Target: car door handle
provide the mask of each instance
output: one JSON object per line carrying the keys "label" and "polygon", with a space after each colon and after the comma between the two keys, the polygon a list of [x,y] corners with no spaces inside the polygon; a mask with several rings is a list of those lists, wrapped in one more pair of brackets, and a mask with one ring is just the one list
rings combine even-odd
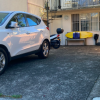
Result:
{"label": "car door handle", "polygon": [[39,31],[42,32],[43,32],[43,30]]}
{"label": "car door handle", "polygon": [[26,34],[30,34],[28,31]]}

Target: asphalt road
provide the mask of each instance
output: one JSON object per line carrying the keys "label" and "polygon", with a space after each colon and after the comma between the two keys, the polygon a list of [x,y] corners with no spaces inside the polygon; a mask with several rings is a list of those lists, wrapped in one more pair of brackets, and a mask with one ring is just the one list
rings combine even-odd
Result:
{"label": "asphalt road", "polygon": [[[49,58],[45,59],[40,59],[35,55],[33,55],[21,58],[10,62],[9,65],[9,66],[6,71],[1,77],[0,75],[0,95],[1,93],[4,95],[22,95],[22,98],[17,100],[87,100],[100,74],[100,47],[98,46],[67,46],[65,47],[61,47],[61,48],[57,50],[53,49],[50,52],[50,54]],[[16,100],[18,99],[2,98],[0,100]]]}

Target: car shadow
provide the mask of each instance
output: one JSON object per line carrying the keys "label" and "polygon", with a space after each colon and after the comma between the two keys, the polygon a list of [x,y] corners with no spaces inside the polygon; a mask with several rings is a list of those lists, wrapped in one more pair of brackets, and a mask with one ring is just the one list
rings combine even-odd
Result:
{"label": "car shadow", "polygon": [[23,57],[10,61],[8,64],[7,70],[12,70],[10,69],[15,68],[18,67],[16,68],[20,67],[24,67],[24,65],[25,65],[36,62],[38,60],[43,60],[41,59],[36,55],[30,55],[28,56]]}

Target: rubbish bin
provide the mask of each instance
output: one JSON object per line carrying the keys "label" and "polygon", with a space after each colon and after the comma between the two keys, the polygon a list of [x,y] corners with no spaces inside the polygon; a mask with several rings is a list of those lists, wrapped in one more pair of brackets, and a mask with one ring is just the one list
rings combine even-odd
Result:
{"label": "rubbish bin", "polygon": [[99,45],[100,43],[97,43],[98,37],[99,39],[99,34],[94,34],[95,45]]}

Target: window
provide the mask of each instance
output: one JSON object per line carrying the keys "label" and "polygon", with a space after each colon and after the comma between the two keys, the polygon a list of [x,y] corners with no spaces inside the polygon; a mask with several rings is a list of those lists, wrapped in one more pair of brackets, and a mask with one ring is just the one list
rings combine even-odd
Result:
{"label": "window", "polygon": [[9,27],[10,26],[12,21],[17,22],[19,27],[26,27],[26,22],[23,14],[18,14],[14,16],[10,21],[7,26],[8,29]]}
{"label": "window", "polygon": [[0,13],[0,25],[2,25],[8,17],[9,17],[10,13]]}
{"label": "window", "polygon": [[56,16],[52,16],[52,18],[62,18],[62,15],[54,15]]}
{"label": "window", "polygon": [[79,14],[73,14],[72,17],[72,21],[73,23],[72,22],[73,31],[79,31]]}
{"label": "window", "polygon": [[38,17],[37,19],[36,17],[38,25],[42,22],[41,21]]}
{"label": "window", "polygon": [[98,24],[99,26],[98,17],[98,13],[91,13],[91,31],[98,31],[99,29]]}
{"label": "window", "polygon": [[98,13],[89,13],[87,14],[82,14],[80,15],[81,23],[81,31],[98,31],[99,29],[98,24],[99,26],[98,18],[98,16],[99,18]]}
{"label": "window", "polygon": [[81,27],[81,31],[90,31],[91,29],[91,18],[90,14],[82,14],[80,15]]}
{"label": "window", "polygon": [[21,27],[25,27],[26,26],[26,22],[24,17],[23,14],[19,14],[17,17],[18,26]]}
{"label": "window", "polygon": [[100,29],[100,15],[99,17],[100,14],[98,13],[87,13],[85,14],[80,14],[80,17],[79,14],[73,14],[72,17],[72,21],[73,31],[79,31],[80,28],[80,31],[99,31]]}
{"label": "window", "polygon": [[35,26],[39,24],[38,21],[39,20],[35,17],[30,15],[26,15],[26,16],[29,26]]}

